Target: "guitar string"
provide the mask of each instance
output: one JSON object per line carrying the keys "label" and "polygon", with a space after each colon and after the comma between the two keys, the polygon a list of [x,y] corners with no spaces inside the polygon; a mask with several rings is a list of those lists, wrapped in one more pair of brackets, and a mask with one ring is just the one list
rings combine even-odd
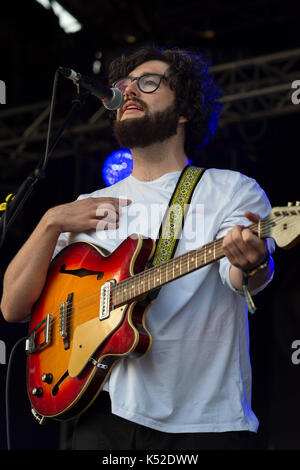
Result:
{"label": "guitar string", "polygon": [[[77,317],[78,320],[78,317],[82,315],[83,312],[85,315],[86,317],[88,310],[89,309],[94,308],[93,302],[89,304],[86,304],[83,309],[82,307],[80,308],[76,308],[76,310],[85,310],[83,311],[85,312],[81,311]],[[76,313],[74,308],[73,313],[73,314],[77,313],[77,311]],[[70,322],[72,320],[71,318]],[[91,296],[90,294],[89,297]],[[188,255],[187,253],[186,255]],[[61,339],[60,337],[59,339]]]}
{"label": "guitar string", "polygon": [[[71,305],[68,310],[67,307],[65,311],[67,319],[65,322],[66,327],[68,327],[72,320],[72,318],[68,318],[68,314],[73,313],[73,317],[76,312],[76,318],[78,319],[82,314],[87,315],[88,309],[94,308],[97,305],[99,305],[99,293],[94,294],[90,294],[89,302],[83,302],[82,300],[76,303],[76,305]],[[56,316],[52,316],[51,321],[52,325],[57,319],[60,320],[60,308],[55,312],[59,312]],[[166,271],[166,276],[169,268],[169,275],[174,270],[167,267],[169,266],[165,266],[161,271]],[[188,264],[186,262],[182,262],[180,268],[185,269]],[[216,255],[219,254],[216,248],[215,253]],[[186,257],[181,258],[184,260]],[[96,296],[96,299],[92,298]],[[123,303],[126,304],[126,302]]]}
{"label": "guitar string", "polygon": [[[150,277],[154,271],[161,269],[166,269],[166,265],[171,262],[178,262],[180,261],[181,267],[185,266],[181,261],[186,257],[191,257],[193,252],[194,256],[198,256],[200,251],[209,251],[213,247],[216,252],[215,246],[223,239],[220,239],[213,241],[202,247],[191,251],[180,256],[181,260],[175,258],[171,260],[164,264],[157,266],[155,266],[147,270],[141,272],[134,275],[134,280],[138,281],[142,277]],[[116,286],[112,287],[114,291],[120,290],[124,290],[124,287],[129,284],[132,284],[133,280],[133,277],[129,277],[119,282]],[[85,301],[85,299],[95,295],[95,296],[99,296],[100,290],[98,290],[83,297],[77,301],[77,307],[81,301]],[[59,308],[51,315],[60,314],[60,308]],[[170,267],[170,271],[174,271],[174,267]],[[190,261],[188,258],[188,262]]]}
{"label": "guitar string", "polygon": [[[82,315],[82,313],[86,314],[88,308],[94,308],[96,302],[90,298],[97,296],[97,304],[99,304],[99,295],[100,291],[96,291],[78,300],[75,305],[73,305],[66,309],[66,314],[71,313],[75,314],[75,309],[77,314],[77,318]],[[182,270],[186,269],[190,262],[191,253],[198,257],[201,251],[207,251],[210,247],[214,247],[214,257],[212,262],[223,252],[222,247],[217,245],[223,240],[219,239],[209,243],[203,247],[181,255],[180,264]],[[169,273],[174,272],[174,266],[170,268],[169,263],[171,262],[166,262],[166,264],[155,266],[134,276],[135,280],[142,277],[150,277],[153,272],[158,269],[167,271],[169,268]],[[133,282],[133,278],[131,277],[125,279],[116,285],[114,289],[118,288],[120,289]],[[60,319],[61,312],[59,307],[50,317],[51,323],[55,323],[56,319]],[[274,222],[270,220],[268,223],[264,223],[262,230],[262,232]],[[67,327],[72,320],[72,319],[67,320]],[[93,302],[85,303],[87,299]],[[177,258],[175,258],[170,261],[175,262]],[[157,288],[154,287],[149,289],[151,290]],[[168,272],[164,273],[167,277]],[[283,216],[279,218],[284,218],[287,216]],[[127,304],[125,300],[123,304]],[[252,225],[257,226],[257,223]],[[196,267],[195,270],[200,268]],[[277,217],[276,221],[278,221]],[[188,273],[184,273],[183,275]]]}
{"label": "guitar string", "polygon": [[[182,256],[180,265],[181,271],[185,271],[188,266],[188,270],[182,274],[176,277],[180,277],[183,275],[193,271],[199,269],[198,263],[198,259],[199,255],[203,256],[203,259],[205,259],[205,251],[208,250],[209,255],[209,246],[214,246],[214,255],[210,262],[214,261],[220,257],[220,255],[223,256],[223,252],[222,247],[218,246],[218,242],[220,243],[223,240],[219,239],[219,240],[212,242],[204,247],[204,254],[202,248],[198,249],[193,252],[189,252],[183,255]],[[83,313],[86,315],[89,309],[94,308],[95,302],[86,303],[79,308],[77,303],[75,308],[74,305],[70,307],[69,311],[65,310],[70,313],[73,308],[73,314],[77,313],[77,318]],[[161,270],[161,274],[167,278],[171,271],[174,277],[174,268],[169,268],[166,262],[166,266],[160,265]],[[190,269],[190,264],[192,260],[195,267],[192,269]],[[71,319],[66,321],[67,327],[73,319]],[[146,273],[148,275],[150,270],[140,273],[141,275]],[[97,306],[99,302],[98,293],[97,294]],[[148,285],[147,291],[151,290]],[[196,257],[196,262],[192,259]],[[122,303],[126,305],[126,300]],[[129,278],[128,281],[132,280],[132,278]],[[156,288],[155,284],[152,288]],[[141,295],[140,291],[137,295]],[[78,313],[81,309],[81,313]],[[159,268],[157,267],[151,269]],[[74,311],[76,307],[76,312]]]}
{"label": "guitar string", "polygon": [[[79,316],[80,316],[84,313],[85,317],[87,315],[88,309],[92,308],[94,309],[93,301],[88,304],[85,304],[85,306],[78,308],[78,310],[82,310],[81,311],[78,316],[77,314],[77,320]],[[181,261],[183,260],[186,261],[191,252],[184,254],[183,256],[182,254]],[[99,295],[98,291],[97,293],[93,294],[93,293],[90,294],[84,298],[83,299],[91,298],[95,295]],[[47,353],[51,356],[56,354],[54,348],[53,348]],[[63,339],[59,334],[58,337],[58,341],[61,345],[63,344],[61,340]],[[216,242],[212,242],[204,247],[202,247],[207,249],[209,245],[213,245]],[[73,310],[72,314],[76,314],[75,310],[77,310],[77,307]],[[201,248],[197,250],[197,255],[200,253],[201,249]],[[215,253],[220,249],[219,245],[215,251]],[[132,280],[132,278],[128,278],[128,279],[123,281],[128,281]],[[83,304],[82,298],[79,303]],[[167,267],[167,263],[166,262],[166,266],[162,266],[165,268]],[[142,274],[141,275],[145,273],[145,271],[141,273],[138,274]],[[58,318],[57,317],[52,319],[54,320]],[[261,234],[263,234],[263,230],[262,229]],[[272,221],[268,224],[271,225]],[[153,269],[157,268],[155,267],[156,268],[151,268]],[[56,310],[59,311],[60,309]],[[72,317],[71,320],[69,321],[72,321]],[[50,352],[53,351],[53,353]],[[71,310],[72,311],[72,307]]]}
{"label": "guitar string", "polygon": [[[76,306],[71,306],[66,308],[65,311],[67,313],[75,308],[78,311],[87,308],[92,303],[84,303],[88,296],[88,301],[93,300],[92,304],[94,305],[94,300],[99,301],[99,295],[100,291],[92,293],[85,297],[80,299],[76,302]],[[133,278],[129,278],[125,279],[118,284],[119,289],[124,289],[125,285],[132,284],[133,282],[138,283],[137,278],[146,277],[150,277],[159,267],[157,266],[150,269],[137,274],[134,277],[134,282]],[[188,259],[189,254],[183,254],[180,263],[181,271],[185,270],[192,261]],[[172,273],[174,273],[174,268],[169,266],[160,265],[159,268],[162,274],[167,277]],[[60,317],[60,307],[52,316],[52,321]],[[214,251],[216,258],[223,252],[218,246]],[[195,253],[194,258],[199,257],[199,254]],[[197,269],[197,261],[195,264],[195,269]],[[150,290],[156,288],[155,284]],[[91,299],[91,297],[97,297],[97,299]],[[142,293],[138,293],[138,295],[142,295]],[[214,261],[214,258],[211,260]],[[53,315],[58,314],[55,316]]]}
{"label": "guitar string", "polygon": [[[181,256],[180,265],[181,271],[185,271],[191,262],[189,258],[193,255],[194,257],[198,258],[199,255],[203,255],[203,253],[200,253],[204,247],[206,252],[210,247],[214,246],[214,256],[210,262],[214,261],[221,255],[223,255],[222,248],[218,246],[218,242],[220,243],[223,239],[219,239],[215,241],[210,243],[199,249],[187,253]],[[73,314],[76,312],[82,311],[86,314],[88,308],[94,308],[95,304],[94,300],[89,303],[83,303],[87,297],[92,297],[97,296],[97,306],[99,303],[99,292],[95,292],[83,298],[76,302],[76,306],[72,305],[68,308],[65,309],[67,314],[73,310]],[[173,273],[174,277],[174,267],[169,268],[169,262],[164,265],[156,266],[146,271],[144,271],[135,276],[134,279],[142,276],[146,274],[146,278],[150,276],[150,271],[160,268],[161,274],[167,278],[170,273]],[[132,278],[127,278],[119,283],[116,287],[131,282],[132,284]],[[200,268],[198,265],[198,260],[196,260],[194,271]],[[193,271],[188,269],[186,273],[180,274],[177,278],[182,276]],[[155,285],[149,289],[148,286],[147,291],[157,288]],[[126,299],[119,304],[126,304]],[[134,299],[136,296],[130,297],[129,301]],[[57,319],[57,317],[52,318],[53,321]],[[138,295],[142,295],[143,293],[138,292]],[[178,262],[178,260],[174,259],[172,261]],[[55,312],[59,312],[60,314],[60,308]],[[67,324],[70,323],[71,319],[67,322]],[[78,314],[81,315],[82,312]],[[59,315],[58,319],[60,319]]]}
{"label": "guitar string", "polygon": [[[191,251],[158,266],[155,266],[147,270],[141,272],[134,275],[134,281],[133,277],[129,277],[121,281],[115,286],[113,288],[115,294],[118,291],[124,291],[124,289],[127,285],[139,280],[144,277],[151,277],[154,272],[161,271],[169,269],[169,273],[174,272],[174,268],[173,264],[180,262],[180,266],[183,270],[190,262],[192,256],[197,257],[201,254],[200,252],[208,252],[205,254],[210,254],[212,248],[215,256],[217,250],[220,248],[216,245],[222,241],[222,239],[218,239],[200,248]],[[85,299],[95,295],[95,297],[99,295],[100,291],[96,291],[82,298],[77,301],[77,307],[81,301],[85,301]],[[55,311],[53,315],[60,312],[60,308]],[[214,256],[214,258],[210,261],[212,262],[218,258]],[[218,252],[218,257],[220,254]],[[180,258],[180,260],[177,259]]]}

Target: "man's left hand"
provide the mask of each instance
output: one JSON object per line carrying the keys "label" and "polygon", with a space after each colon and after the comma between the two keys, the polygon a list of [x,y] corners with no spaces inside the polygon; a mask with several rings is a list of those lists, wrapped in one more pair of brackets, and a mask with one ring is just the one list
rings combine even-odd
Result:
{"label": "man's left hand", "polygon": [[[267,254],[267,248],[266,241],[260,238],[245,226],[236,225],[227,233],[223,240],[223,250],[230,263],[234,266],[242,270],[250,270],[263,262]],[[246,210],[245,215],[251,222],[257,223],[259,220],[259,215]]]}

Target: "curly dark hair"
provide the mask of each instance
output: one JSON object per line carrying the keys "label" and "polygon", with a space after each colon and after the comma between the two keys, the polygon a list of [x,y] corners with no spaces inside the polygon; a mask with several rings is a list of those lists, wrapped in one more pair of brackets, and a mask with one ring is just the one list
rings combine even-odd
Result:
{"label": "curly dark hair", "polygon": [[163,61],[169,65],[167,76],[170,88],[175,91],[176,100],[176,104],[181,115],[189,119],[186,125],[185,149],[188,153],[192,148],[204,146],[216,132],[218,125],[219,116],[221,109],[221,104],[219,100],[221,93],[214,82],[213,78],[208,71],[208,64],[204,61],[201,53],[194,54],[186,50],[178,48],[166,49],[158,47],[147,46],[136,50],[135,52],[124,53],[118,58],[112,61],[109,67],[108,76],[110,85],[120,78],[125,77],[135,68],[147,61],[154,60],[159,60]]}

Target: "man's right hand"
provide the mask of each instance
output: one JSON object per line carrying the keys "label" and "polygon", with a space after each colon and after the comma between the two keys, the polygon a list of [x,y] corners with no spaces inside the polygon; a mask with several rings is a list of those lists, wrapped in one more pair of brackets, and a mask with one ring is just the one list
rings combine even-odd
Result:
{"label": "man's right hand", "polygon": [[8,321],[21,321],[26,318],[42,292],[53,253],[60,233],[65,232],[83,232],[95,229],[103,230],[117,228],[122,206],[128,205],[131,201],[125,199],[111,198],[93,198],[89,197],[51,208],[44,215],[31,235],[8,266],[4,278],[1,308],[4,318]]}
{"label": "man's right hand", "polygon": [[108,197],[90,197],[78,200],[68,203],[56,206],[48,210],[44,216],[47,221],[48,227],[50,226],[56,230],[58,234],[65,232],[73,232],[77,233],[95,229],[101,230],[114,229],[118,228],[118,223],[121,212],[121,208],[130,204],[131,200]]}

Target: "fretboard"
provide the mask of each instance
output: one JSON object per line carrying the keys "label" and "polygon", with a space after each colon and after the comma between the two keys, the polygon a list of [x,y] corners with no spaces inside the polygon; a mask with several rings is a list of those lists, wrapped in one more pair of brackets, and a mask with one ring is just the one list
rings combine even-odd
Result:
{"label": "fretboard", "polygon": [[[144,271],[118,283],[113,289],[113,305],[116,307],[127,303],[143,295],[159,288],[168,283],[205,266],[225,256],[222,246],[223,242],[223,237],[203,246],[165,262],[157,266],[152,267]],[[249,228],[254,232],[257,228],[257,224],[252,224]]]}

